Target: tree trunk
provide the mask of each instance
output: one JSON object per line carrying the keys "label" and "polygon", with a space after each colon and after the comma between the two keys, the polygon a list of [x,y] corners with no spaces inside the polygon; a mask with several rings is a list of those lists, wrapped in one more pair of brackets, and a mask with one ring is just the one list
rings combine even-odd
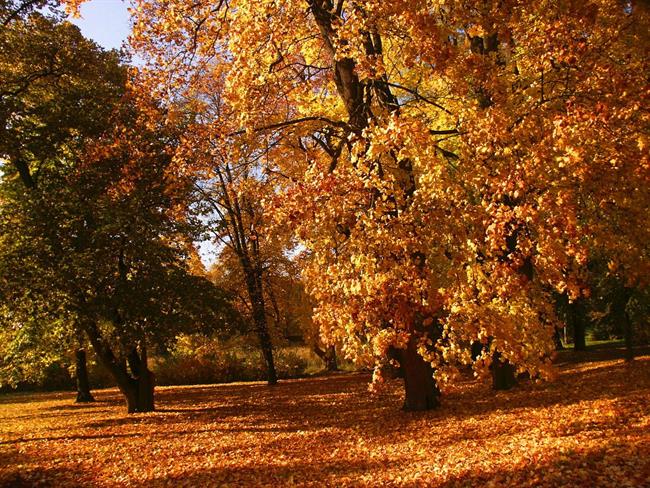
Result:
{"label": "tree trunk", "polygon": [[132,372],[138,377],[132,377],[128,372],[124,361],[119,360],[105,342],[97,325],[93,320],[85,320],[82,326],[100,362],[111,373],[126,401],[128,413],[154,411],[154,377],[147,367],[146,349],[143,355],[144,361],[138,356],[136,351],[130,354],[129,361]]}
{"label": "tree trunk", "polygon": [[554,336],[554,340],[555,348],[557,351],[564,350],[565,348],[562,342],[561,334],[560,333],[560,329],[556,327],[555,329]]}
{"label": "tree trunk", "polygon": [[634,360],[633,339],[633,326],[628,314],[626,312],[624,322],[624,331],[625,347],[626,349],[625,354],[625,358],[626,362],[630,362]]}
{"label": "tree trunk", "polygon": [[88,376],[86,351],[83,349],[77,349],[75,353],[76,359],[76,380],[77,392],[76,403],[94,402],[95,400],[90,391],[90,384]]}
{"label": "tree trunk", "polygon": [[586,351],[586,329],[584,313],[585,313],[581,297],[573,302],[568,304],[569,312],[569,318],[572,324],[574,333],[574,350],[579,351]]}
{"label": "tree trunk", "polygon": [[[508,361],[503,359],[499,351],[494,351],[490,368],[492,376],[492,388],[495,390],[508,390],[517,385],[516,370],[513,364]],[[479,341],[472,342],[471,347],[472,359],[475,361],[484,351],[488,353],[493,338],[490,336],[485,344]]]}
{"label": "tree trunk", "polygon": [[631,318],[628,311],[628,305],[632,295],[632,289],[624,286],[621,291],[618,292],[612,304],[613,312],[615,319],[621,321],[623,325],[625,348],[625,358],[626,362],[630,362],[634,360],[633,340],[633,326]]}
{"label": "tree trunk", "polygon": [[440,405],[440,399],[441,393],[433,376],[434,370],[429,362],[426,361],[417,351],[417,338],[412,336],[408,344],[406,349],[395,349],[396,355],[399,359],[400,367],[404,377],[405,395],[405,401],[403,407],[404,411],[423,411],[438,408]]}
{"label": "tree trunk", "polygon": [[482,354],[483,352],[487,347],[487,345],[480,341],[472,341],[470,345],[470,349],[471,357],[472,361],[476,361]]}
{"label": "tree trunk", "polygon": [[259,328],[258,332],[260,344],[267,368],[267,382],[269,385],[273,385],[277,384],[277,374],[274,363],[273,350],[271,339],[267,329],[265,328]]}
{"label": "tree trunk", "polygon": [[146,347],[141,345],[139,354],[137,348],[134,348],[127,358],[132,373],[131,384],[127,398],[127,405],[129,413],[140,412],[150,412],[155,410],[154,399],[154,375],[148,368],[147,352]]}
{"label": "tree trunk", "polygon": [[325,367],[327,371],[332,372],[339,371],[337,362],[336,351],[335,346],[330,346],[325,350],[321,349],[318,345],[313,346],[313,350],[318,357],[325,363]]}
{"label": "tree trunk", "polygon": [[514,366],[507,360],[502,359],[501,355],[498,351],[494,353],[493,361],[490,368],[492,373],[492,380],[493,378],[492,386],[494,390],[508,390],[516,386],[517,382],[515,374],[516,371]]}
{"label": "tree trunk", "polygon": [[330,346],[327,350],[325,364],[326,362],[326,369],[331,372],[338,371],[338,366],[335,346]]}
{"label": "tree trunk", "polygon": [[256,331],[260,342],[260,346],[267,368],[267,381],[269,385],[273,385],[277,384],[277,374],[274,362],[272,341],[269,333],[262,287],[261,276],[255,276],[253,270],[248,262],[244,261],[243,265],[247,283],[247,289],[251,303],[251,308]]}

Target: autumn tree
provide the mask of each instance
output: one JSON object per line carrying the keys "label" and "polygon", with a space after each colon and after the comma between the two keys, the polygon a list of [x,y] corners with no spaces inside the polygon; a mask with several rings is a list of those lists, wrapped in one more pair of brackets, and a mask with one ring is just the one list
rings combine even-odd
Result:
{"label": "autumn tree", "polygon": [[[116,64],[116,53],[102,53],[100,63],[94,63],[93,46],[81,37],[74,26],[56,21],[33,12],[46,6],[55,6],[58,2],[27,1],[23,2],[3,2],[0,11],[4,27],[0,36],[1,65],[2,75],[0,83],[0,154],[10,165],[2,169],[8,177],[17,172],[24,186],[34,191],[43,167],[77,145],[77,134],[96,135],[106,123],[110,110],[100,117],[100,110],[120,93],[125,71]],[[15,373],[17,364],[22,364],[20,380],[36,379],[43,372],[43,362],[63,355],[62,347],[74,348],[79,341],[61,339],[61,318],[41,314],[38,307],[30,306],[32,312],[24,316],[15,336],[4,344],[14,349],[6,358],[8,368]],[[76,375],[79,382],[78,399],[91,399],[84,373],[85,367],[85,352],[80,346],[76,352],[79,371]],[[49,322],[59,334],[58,340],[53,340],[51,333],[43,331],[43,322]],[[20,315],[15,302],[11,304],[13,320]],[[4,270],[12,270],[17,263],[4,262]],[[15,375],[5,375],[5,380],[17,382]],[[14,224],[5,213],[5,221],[9,226]],[[98,76],[97,67],[104,70],[103,77]],[[72,76],[75,82],[63,81]],[[24,195],[19,198],[29,198],[34,195]],[[27,289],[34,284],[24,283]],[[69,315],[67,320],[75,321]]]}
{"label": "autumn tree", "polygon": [[[238,294],[244,307],[242,311],[250,317],[266,366],[268,384],[273,385],[277,383],[277,374],[274,362],[273,345],[269,322],[270,310],[274,298],[268,285],[271,248],[280,253],[282,249],[276,238],[265,233],[261,201],[269,191],[269,184],[259,172],[258,157],[253,149],[243,145],[233,151],[229,146],[214,141],[206,133],[206,128],[200,121],[206,114],[200,113],[193,116],[198,120],[189,127],[182,148],[176,155],[176,163],[186,171],[191,171],[198,181],[195,185],[197,208],[207,225],[211,240],[222,249],[220,266],[226,264],[232,273],[226,286],[235,292],[238,285],[244,285]],[[212,106],[212,110],[219,110],[220,106]]]}
{"label": "autumn tree", "polygon": [[[133,46],[151,62],[140,87],[172,103],[177,98],[195,99],[210,90],[224,101],[207,138],[232,151],[248,143],[270,171],[280,174],[272,207],[277,220],[291,226],[313,258],[304,276],[317,305],[315,317],[326,340],[340,342],[346,355],[371,366],[397,361],[404,372],[407,409],[435,408],[439,402],[438,383],[453,379],[457,363],[472,363],[479,374],[496,361],[544,378],[549,375],[556,319],[550,297],[551,289],[576,300],[585,293],[581,272],[591,252],[605,253],[625,281],[643,286],[647,270],[648,154],[647,79],[648,11],[639,4],[598,1],[558,2],[440,2],[325,0],[251,2],[202,0],[191,4],[142,0],[136,2]],[[488,347],[472,362],[467,344],[481,340]]]}
{"label": "autumn tree", "polygon": [[[206,279],[189,273],[187,240],[192,238],[192,228],[182,217],[190,180],[169,178],[168,170],[176,138],[171,127],[164,124],[159,108],[150,99],[137,99],[126,92],[126,69],[115,52],[105,52],[81,36],[76,26],[34,14],[11,23],[2,33],[2,136],[0,143],[2,158],[0,249],[3,263],[12,264],[1,269],[0,283],[3,306],[3,326],[23,327],[23,322],[12,321],[13,310],[37,308],[41,315],[59,318],[56,322],[68,334],[77,323],[89,340],[100,362],[109,370],[126,399],[129,412],[153,410],[154,379],[148,367],[149,347],[172,340],[178,331],[192,330],[205,324],[223,325],[228,308],[225,296]],[[36,68],[39,76],[31,76]]]}

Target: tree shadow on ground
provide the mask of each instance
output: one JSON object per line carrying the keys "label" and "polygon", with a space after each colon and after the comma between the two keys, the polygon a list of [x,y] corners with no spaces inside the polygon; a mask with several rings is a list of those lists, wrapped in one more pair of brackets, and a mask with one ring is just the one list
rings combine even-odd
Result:
{"label": "tree shadow on ground", "polygon": [[[456,488],[483,487],[487,486],[504,487],[532,486],[541,487],[567,486],[588,488],[621,486],[647,486],[650,479],[650,449],[647,445],[641,450],[631,444],[614,446],[605,446],[598,450],[585,452],[569,450],[541,460],[533,459],[522,465],[500,469],[494,471],[468,470],[449,476],[410,472],[403,469],[409,463],[404,459],[368,460],[361,458],[355,461],[345,460],[333,460],[329,462],[307,462],[303,459],[289,461],[282,465],[252,465],[206,469],[194,469],[188,472],[155,478],[135,486],[142,487],[181,486],[303,486],[326,487],[363,486],[387,486]],[[391,462],[403,468],[391,472]],[[435,465],[427,466],[427,473],[435,472]],[[377,477],[376,473],[384,473],[382,478]]]}
{"label": "tree shadow on ground", "polygon": [[[27,468],[9,473],[14,482],[8,485],[0,475],[0,486],[46,486],[28,480],[62,480],[67,474],[45,466],[41,471],[29,466],[48,465],[47,453],[39,454],[40,441],[82,441],[74,446],[87,454],[97,446],[91,442],[98,439],[103,447],[116,437],[115,446],[132,438],[145,437],[137,449],[160,449],[169,444],[178,446],[175,456],[203,460],[215,455],[220,456],[220,468],[206,468],[200,461],[170,476],[164,471],[142,486],[178,485],[201,486],[229,483],[238,486],[309,484],[313,486],[382,486],[382,480],[373,479],[373,472],[391,473],[389,463],[400,463],[399,472],[408,480],[410,459],[399,459],[410,452],[400,450],[368,459],[356,447],[357,437],[374,445],[404,447],[403,440],[394,440],[405,432],[428,432],[429,438],[412,438],[434,458],[437,452],[450,452],[465,448],[468,441],[502,438],[505,447],[535,422],[532,416],[519,422],[524,409],[534,409],[536,414],[553,416],[553,406],[606,399],[618,419],[634,419],[635,410],[642,412],[641,397],[650,387],[648,360],[628,364],[617,362],[582,368],[568,365],[557,382],[539,385],[527,381],[511,391],[495,393],[485,384],[467,381],[444,397],[442,408],[436,411],[417,413],[399,412],[402,390],[398,381],[392,382],[384,395],[376,397],[367,394],[368,374],[354,374],[286,381],[274,388],[259,383],[160,388],[157,395],[158,412],[126,416],[118,390],[97,391],[98,403],[80,406],[66,405],[57,415],[58,406],[36,405],[33,417],[41,417],[41,429],[32,440],[17,431],[15,439],[3,444],[19,444],[32,450],[33,459],[15,461],[12,455],[7,455],[6,462],[26,464]],[[533,460],[525,466],[503,465],[510,460],[504,455],[498,471],[485,473],[467,471],[438,479],[432,474],[435,466],[424,466],[424,486],[482,486],[494,479],[497,486],[518,486],[536,479],[566,479],[553,477],[558,469],[569,480],[576,476],[574,486],[600,486],[586,482],[591,475],[573,475],[570,470],[596,472],[607,457],[615,456],[617,469],[629,477],[627,464],[630,459],[638,472],[648,468],[634,463],[639,458],[650,459],[650,453],[634,446],[632,439],[644,438],[644,427],[596,415],[575,420],[570,417],[548,436],[578,438],[582,432],[596,438],[603,451],[555,453],[556,457]],[[354,453],[352,459],[346,454],[330,458],[329,452],[307,453],[301,439],[308,439],[322,448],[342,446]],[[70,435],[52,435],[61,416],[69,416]],[[270,454],[264,460],[250,459],[251,451]],[[385,482],[387,486],[412,486],[394,479]],[[610,445],[615,430],[624,431],[625,437],[617,436],[616,445]],[[10,422],[23,413],[16,410],[17,415],[4,416]],[[238,466],[229,465],[230,460],[240,462]],[[105,418],[92,417],[100,411]],[[219,444],[224,437],[230,441]]]}
{"label": "tree shadow on ground", "polygon": [[38,466],[32,464],[33,460],[21,453],[15,448],[4,448],[0,450],[0,487],[15,488],[43,488],[56,487],[64,485],[71,488],[75,488],[84,484],[75,482],[73,477],[69,469]]}
{"label": "tree shadow on ground", "polygon": [[105,439],[112,438],[124,438],[141,436],[141,434],[133,433],[126,433],[124,434],[114,434],[80,435],[57,436],[39,437],[30,437],[14,439],[10,441],[0,441],[0,445],[14,445],[22,443],[42,442],[59,441],[89,440]]}
{"label": "tree shadow on ground", "polygon": [[614,446],[604,446],[600,449],[584,452],[576,450],[568,450],[540,461],[531,460],[524,465],[484,473],[479,469],[452,476],[442,483],[430,483],[441,488],[463,488],[492,486],[501,487],[521,487],[525,486],[544,487],[570,486],[577,488],[608,488],[619,486],[641,487],[650,485],[650,446],[646,445],[640,449],[632,443]]}
{"label": "tree shadow on ground", "polygon": [[[366,394],[368,375],[351,375],[293,381],[271,388],[265,385],[225,385],[185,388],[178,390],[161,389],[157,397],[157,404],[162,406],[154,413],[116,417],[88,423],[86,427],[107,428],[132,424],[164,424],[167,428],[172,424],[181,424],[189,420],[209,423],[248,417],[257,419],[255,425],[246,426],[246,431],[290,432],[297,430],[313,431],[334,425],[344,428],[354,427],[361,422],[395,422],[396,415],[404,425],[423,419],[440,422],[453,418],[459,419],[489,415],[496,409],[507,413],[529,408],[543,408],[558,405],[567,405],[580,401],[624,398],[650,388],[650,373],[644,382],[629,384],[630,369],[646,367],[638,363],[628,364],[620,363],[586,371],[572,372],[570,381],[580,389],[580,396],[567,396],[563,377],[553,383],[535,384],[529,380],[508,392],[493,392],[488,385],[467,381],[466,387],[444,396],[442,408],[435,411],[416,413],[399,413],[401,389],[396,380],[392,391],[378,399]],[[359,420],[359,411],[372,410],[373,416]]]}
{"label": "tree shadow on ground", "polygon": [[141,488],[167,486],[234,486],[303,486],[307,484],[314,486],[346,486],[345,480],[355,480],[354,485],[359,486],[363,483],[367,486],[373,486],[373,472],[377,472],[386,467],[384,462],[359,459],[358,461],[336,460],[329,462],[289,462],[285,465],[251,465],[202,470],[200,469],[181,474],[153,479],[136,486]]}
{"label": "tree shadow on ground", "polygon": [[[588,346],[587,350],[583,351],[576,351],[572,349],[566,349],[558,352],[555,362],[560,368],[570,365],[585,363],[599,362],[611,360],[625,360],[626,348],[619,346],[613,347],[606,345],[599,345],[597,346]],[[650,345],[640,345],[633,348],[634,356],[645,356],[650,355]]]}

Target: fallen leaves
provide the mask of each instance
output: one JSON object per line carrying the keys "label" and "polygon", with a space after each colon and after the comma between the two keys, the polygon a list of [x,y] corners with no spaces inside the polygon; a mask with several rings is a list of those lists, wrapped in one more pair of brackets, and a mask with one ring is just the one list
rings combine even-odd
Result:
{"label": "fallen leaves", "polygon": [[583,354],[583,363],[563,363],[557,382],[544,384],[524,383],[513,391],[493,393],[487,385],[467,380],[452,388],[440,410],[423,413],[399,412],[401,385],[396,381],[388,381],[389,386],[380,397],[367,394],[368,376],[355,374],[287,381],[274,388],[258,383],[158,388],[158,412],[126,416],[117,390],[96,391],[99,403],[74,406],[72,393],[14,394],[0,397],[0,484],[8,486],[323,486],[645,486],[650,480],[650,356],[643,356],[630,365],[620,361]]}

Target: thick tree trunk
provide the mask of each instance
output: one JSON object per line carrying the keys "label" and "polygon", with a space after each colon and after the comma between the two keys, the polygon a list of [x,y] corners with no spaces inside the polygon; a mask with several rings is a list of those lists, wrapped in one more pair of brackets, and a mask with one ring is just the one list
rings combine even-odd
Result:
{"label": "thick tree trunk", "polygon": [[400,368],[403,374],[405,390],[405,401],[403,407],[404,411],[423,411],[438,408],[440,405],[440,399],[441,393],[433,376],[434,370],[429,362],[425,361],[417,351],[417,339],[412,337],[406,349],[397,349],[395,352],[400,364]]}
{"label": "thick tree trunk", "polygon": [[338,366],[335,346],[330,346],[327,350],[325,361],[326,365],[326,369],[331,372],[338,371]]}
{"label": "thick tree trunk", "polygon": [[586,351],[586,336],[585,325],[582,320],[578,319],[574,324],[574,349],[578,351]]}
{"label": "thick tree trunk", "polygon": [[482,354],[483,352],[487,347],[487,345],[480,341],[472,341],[470,345],[470,349],[472,361],[476,361]]}
{"label": "thick tree trunk", "polygon": [[119,386],[126,399],[128,413],[140,413],[151,412],[155,410],[154,395],[154,374],[148,370],[142,376],[137,379],[131,378],[126,386]]}
{"label": "thick tree trunk", "polygon": [[[95,322],[87,319],[83,324],[83,328],[100,362],[111,373],[126,401],[128,413],[154,411],[154,375],[147,369],[146,349],[143,355],[144,361],[135,353],[131,353],[129,361],[134,377],[129,374],[124,361],[120,361],[105,342]],[[138,372],[134,371],[134,367]]]}
{"label": "thick tree trunk", "polygon": [[516,371],[514,366],[507,360],[502,359],[500,352],[495,352],[491,366],[492,380],[493,378],[492,386],[494,390],[508,390],[516,386],[517,382],[515,374]]}
{"label": "thick tree trunk", "polygon": [[135,347],[128,357],[128,362],[132,373],[131,384],[127,396],[127,405],[129,413],[140,412],[150,412],[155,410],[154,399],[154,391],[155,383],[153,374],[148,368],[147,351],[145,346],[140,346],[140,353]]}
{"label": "thick tree trunk", "polygon": [[91,393],[88,375],[86,351],[83,349],[77,349],[75,353],[76,361],[76,377],[77,393],[76,402],[79,403],[94,402],[95,400]]}

